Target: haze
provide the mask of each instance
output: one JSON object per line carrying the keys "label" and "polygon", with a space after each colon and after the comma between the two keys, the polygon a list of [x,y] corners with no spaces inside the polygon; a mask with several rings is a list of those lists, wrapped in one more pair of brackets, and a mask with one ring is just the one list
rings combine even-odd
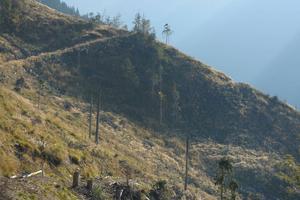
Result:
{"label": "haze", "polygon": [[109,15],[121,14],[124,22],[131,26],[135,13],[140,12],[150,19],[156,30],[158,37],[161,37],[162,26],[166,23],[170,24],[174,31],[171,40],[171,44],[182,51],[223,72],[230,76],[236,81],[245,82],[250,84],[263,91],[272,95],[276,95],[294,105],[300,105],[300,93],[298,96],[299,84],[296,75],[300,73],[300,56],[298,56],[300,45],[300,0],[199,0],[112,0],[65,0],[65,2],[78,8],[82,14],[90,12],[105,12]]}

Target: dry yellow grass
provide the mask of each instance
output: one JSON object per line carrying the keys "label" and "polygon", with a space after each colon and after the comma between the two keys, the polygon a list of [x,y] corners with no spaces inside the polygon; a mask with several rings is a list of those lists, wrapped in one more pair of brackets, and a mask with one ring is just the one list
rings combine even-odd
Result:
{"label": "dry yellow grass", "polygon": [[[0,91],[0,116],[1,122],[0,129],[1,133],[0,156],[2,161],[0,165],[0,174],[7,176],[19,174],[25,171],[35,171],[40,169],[41,157],[34,157],[34,152],[39,152],[39,145],[43,137],[46,142],[46,152],[62,162],[53,168],[54,163],[48,162],[46,169],[49,176],[55,177],[62,181],[68,181],[74,170],[79,168],[83,176],[88,177],[111,176],[116,180],[125,178],[119,165],[119,160],[126,160],[134,172],[133,179],[141,188],[148,189],[157,180],[165,179],[172,185],[182,188],[183,184],[184,158],[184,142],[175,137],[169,137],[159,136],[151,131],[137,125],[118,115],[112,113],[102,112],[100,116],[110,123],[101,123],[100,134],[100,145],[95,145],[92,139],[88,139],[87,109],[88,105],[69,97],[47,97],[42,100],[42,109],[38,110],[34,98],[28,98],[33,92],[29,90],[23,90],[23,96],[1,86]],[[192,182],[189,188],[190,192],[203,199],[214,199],[209,193],[216,193],[217,189],[213,183],[213,179],[209,174],[215,170],[217,160],[224,154],[226,146],[206,141],[192,145],[191,154],[192,158],[191,163],[190,178]],[[261,170],[268,170],[269,164],[277,159],[275,155],[235,147],[231,147],[228,152],[236,167]],[[77,106],[70,111],[64,111],[63,106],[63,101],[68,101]],[[16,157],[15,143],[22,147],[21,158]]]}

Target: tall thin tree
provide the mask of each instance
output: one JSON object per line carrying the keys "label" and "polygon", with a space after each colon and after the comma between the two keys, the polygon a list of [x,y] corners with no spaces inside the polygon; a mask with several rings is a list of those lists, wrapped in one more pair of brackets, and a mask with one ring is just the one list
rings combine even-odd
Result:
{"label": "tall thin tree", "polygon": [[134,24],[133,31],[136,33],[140,33],[141,31],[142,21],[142,17],[140,13],[137,13],[135,16],[133,23]]}
{"label": "tall thin tree", "polygon": [[188,182],[188,176],[189,164],[188,166],[189,160],[189,145],[190,147],[189,141],[189,137],[187,134],[186,139],[186,155],[185,155],[186,157],[185,162],[186,160],[185,165],[185,179],[184,190],[187,190]]}
{"label": "tall thin tree", "polygon": [[92,116],[93,102],[93,97],[91,94],[90,98],[90,102],[89,115],[89,137],[91,140],[92,134]]}
{"label": "tall thin tree", "polygon": [[100,118],[100,108],[101,94],[100,89],[98,93],[97,104],[97,110],[96,123],[96,127],[95,142],[97,144],[99,144],[99,130],[100,126],[99,128]]}
{"label": "tall thin tree", "polygon": [[169,42],[169,37],[173,34],[173,30],[172,32],[171,28],[169,24],[165,24],[164,27],[164,29],[162,33],[165,37],[165,43],[168,44]]}
{"label": "tall thin tree", "polygon": [[38,106],[37,104],[38,110],[40,110],[40,106],[41,94],[42,90],[41,92],[42,88],[42,82],[43,81],[39,80],[39,85],[37,95],[37,102]]}
{"label": "tall thin tree", "polygon": [[161,126],[162,125],[163,117],[163,103],[164,95],[162,89],[162,74],[163,68],[160,64],[159,71],[159,92],[160,108],[160,116],[159,120]]}
{"label": "tall thin tree", "polygon": [[233,167],[230,161],[227,157],[225,157],[221,159],[218,164],[218,172],[216,178],[215,184],[219,186],[220,190],[220,199],[223,200],[225,199],[224,195],[226,192],[227,185],[225,184],[228,182],[231,180],[232,180],[232,171]]}

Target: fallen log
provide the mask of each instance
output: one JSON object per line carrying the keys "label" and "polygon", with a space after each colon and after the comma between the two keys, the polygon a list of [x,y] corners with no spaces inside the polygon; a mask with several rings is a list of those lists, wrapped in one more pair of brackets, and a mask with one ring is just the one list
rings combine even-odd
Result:
{"label": "fallen log", "polygon": [[28,178],[39,174],[43,173],[43,170],[41,170],[28,174],[21,176],[23,175],[18,176],[18,175],[11,176],[10,179],[23,178]]}
{"label": "fallen log", "polygon": [[23,178],[28,178],[42,173],[44,171],[40,170],[39,171],[31,173],[32,174],[28,174],[21,177]]}

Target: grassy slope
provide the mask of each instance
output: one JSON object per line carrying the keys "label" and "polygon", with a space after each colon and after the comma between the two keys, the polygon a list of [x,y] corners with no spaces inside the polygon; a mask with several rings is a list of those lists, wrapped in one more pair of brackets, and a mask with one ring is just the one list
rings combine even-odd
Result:
{"label": "grassy slope", "polygon": [[[120,116],[105,112],[101,113],[101,118],[108,122],[101,123],[101,143],[98,147],[87,136],[87,105],[76,101],[73,103],[72,98],[67,100],[75,105],[73,111],[63,111],[63,103],[66,98],[54,97],[46,97],[41,101],[48,104],[42,104],[42,109],[38,111],[35,102],[24,97],[31,94],[31,91],[24,92],[22,96],[5,88],[1,88],[1,151],[1,157],[2,161],[0,167],[1,175],[10,176],[24,172],[31,172],[39,170],[41,161],[40,158],[39,144],[44,136],[47,144],[46,149],[50,156],[63,163],[56,166],[56,163],[49,159],[46,167],[48,176],[56,178],[56,181],[60,181],[68,185],[70,180],[69,176],[76,168],[80,168],[84,176],[112,176],[117,180],[125,176],[120,173],[121,169],[118,163],[119,160],[127,160],[135,172],[134,179],[137,183],[142,184],[141,187],[147,189],[157,180],[162,179],[167,179],[170,183],[179,187],[182,182],[182,169],[184,158],[183,145],[177,138],[170,138],[169,142],[171,146],[176,146],[177,156],[174,149],[166,147],[164,139],[156,134],[134,124]],[[206,185],[202,187],[210,189],[213,182],[206,176]],[[71,162],[70,158],[74,158],[79,161],[79,165]],[[193,172],[194,179],[197,179],[198,171]],[[150,148],[147,143],[155,145]]]}
{"label": "grassy slope", "polygon": [[77,44],[101,38],[108,37],[122,33],[124,31],[112,29],[106,26],[99,26],[88,23],[82,19],[69,16],[58,12],[42,4],[38,3],[34,0],[26,0],[16,1],[10,0],[12,3],[12,13],[14,17],[9,16],[10,20],[8,24],[0,23],[0,38],[1,50],[0,61],[5,61],[23,58],[31,55],[35,55],[47,51],[52,51]]}
{"label": "grassy slope", "polygon": [[[1,92],[1,143],[1,159],[5,162],[1,162],[0,169],[1,175],[10,176],[27,172],[39,171],[41,165],[39,146],[42,136],[46,141],[46,151],[53,157],[62,162],[57,167],[50,159],[46,165],[46,173],[50,180],[38,179],[33,179],[31,185],[40,185],[36,190],[37,194],[30,194],[39,199],[46,194],[50,196],[55,193],[54,199],[58,199],[66,192],[68,196],[72,196],[68,190],[71,180],[70,176],[75,169],[79,168],[84,177],[111,176],[112,180],[123,180],[122,169],[119,165],[119,160],[127,160],[134,172],[133,177],[134,182],[140,184],[139,188],[147,190],[156,180],[165,179],[178,190],[182,189],[183,179],[184,153],[184,142],[173,136],[162,136],[152,131],[143,128],[118,115],[107,112],[101,112],[101,118],[105,121],[101,126],[101,142],[99,146],[95,146],[93,139],[89,140],[87,134],[87,105],[72,98],[51,96],[42,98],[42,106],[39,112],[32,90],[25,90],[21,95],[2,87]],[[191,153],[192,157],[191,182],[190,190],[196,195],[210,199],[216,191],[212,178],[215,171],[216,163],[225,153],[226,146],[208,141],[202,141],[193,146]],[[229,150],[236,167],[242,170],[269,171],[272,166],[270,163],[278,162],[278,156],[266,153],[243,149],[233,145]],[[73,111],[64,111],[63,104],[66,100],[74,105]],[[73,164],[71,158],[76,158],[80,163]],[[55,181],[62,187],[56,188]],[[11,181],[10,184],[18,184]]]}
{"label": "grassy slope", "polygon": [[[42,135],[47,141],[47,152],[62,163],[53,168],[53,160],[47,164],[47,172],[52,178],[47,184],[51,189],[39,188],[40,196],[46,191],[58,200],[62,195],[73,196],[67,188],[70,183],[70,174],[79,166],[83,174],[93,176],[112,176],[112,180],[122,177],[118,161],[125,159],[135,171],[135,180],[144,188],[148,189],[153,182],[162,179],[166,179],[177,188],[182,186],[182,177],[184,149],[181,137],[185,131],[176,132],[168,128],[174,125],[169,116],[165,116],[165,128],[158,133],[152,129],[157,129],[157,97],[150,94],[149,77],[157,76],[159,62],[164,66],[165,93],[170,97],[168,93],[175,80],[181,95],[180,103],[185,113],[192,113],[189,126],[201,133],[197,138],[197,144],[192,147],[191,191],[204,197],[217,194],[212,181],[217,159],[226,154],[224,143],[232,143],[229,153],[234,161],[242,186],[241,193],[246,194],[251,191],[264,194],[268,199],[283,191],[271,185],[277,181],[273,173],[274,165],[281,160],[282,154],[291,153],[299,160],[299,114],[288,106],[266,96],[246,85],[234,83],[224,75],[172,49],[137,36],[125,36],[121,38],[104,39],[125,33],[106,27],[92,27],[84,22],[55,12],[30,0],[26,0],[26,12],[32,19],[25,18],[21,24],[32,28],[21,28],[22,33],[14,30],[15,36],[2,32],[0,40],[5,47],[1,54],[2,62],[0,66],[2,79],[0,115],[1,158],[6,162],[0,162],[0,173],[9,176],[13,174],[39,169],[40,157],[38,144]],[[100,147],[96,147],[87,137],[87,105],[76,96],[87,97],[83,89],[99,87],[94,81],[101,82],[106,92],[104,117],[108,119],[101,127],[102,139]],[[36,97],[37,79],[47,80],[48,89],[44,91],[47,96],[43,98],[41,112],[36,109]],[[19,94],[13,91],[15,80],[23,76],[30,87]],[[54,38],[76,38],[65,42],[43,39],[44,32]],[[63,110],[63,103],[66,99],[75,105],[72,111]],[[43,51],[54,51],[26,59],[8,62],[3,62],[36,54]],[[54,30],[50,30],[40,22],[50,23],[60,21]],[[82,53],[80,69],[78,66],[78,49],[88,49],[88,54]],[[39,34],[28,40],[35,28],[43,30]],[[62,29],[72,30],[63,37],[56,32]],[[71,162],[70,156],[80,161],[78,165]],[[148,139],[155,145],[152,149],[147,146]],[[54,180],[61,184],[62,188],[55,188]],[[123,62],[132,64],[135,73]],[[54,41],[54,45],[48,48],[48,41]],[[87,78],[92,78],[89,85],[85,85]],[[137,75],[139,84],[131,79]],[[37,185],[43,180],[37,179],[33,184]],[[173,99],[167,99],[167,106]],[[57,91],[64,91],[63,96]],[[79,43],[83,45],[71,46]],[[45,12],[36,12],[41,9]]]}

